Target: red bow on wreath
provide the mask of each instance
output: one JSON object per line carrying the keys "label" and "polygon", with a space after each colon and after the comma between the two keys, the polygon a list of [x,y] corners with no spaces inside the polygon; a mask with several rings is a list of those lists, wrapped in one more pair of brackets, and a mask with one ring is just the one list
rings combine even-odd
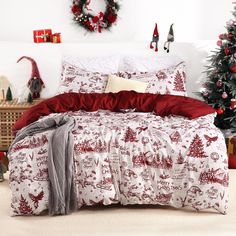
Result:
{"label": "red bow on wreath", "polygon": [[107,27],[107,23],[104,22],[104,13],[102,12],[100,12],[98,16],[94,16],[94,17],[90,19],[90,22],[92,26],[94,29],[94,31],[99,31],[97,32],[101,33],[102,28],[106,28]]}

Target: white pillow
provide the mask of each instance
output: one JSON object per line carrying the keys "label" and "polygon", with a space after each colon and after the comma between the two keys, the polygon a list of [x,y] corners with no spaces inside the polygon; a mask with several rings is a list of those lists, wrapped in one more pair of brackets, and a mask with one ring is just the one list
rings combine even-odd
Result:
{"label": "white pillow", "polygon": [[63,56],[62,61],[62,70],[67,66],[73,66],[80,70],[90,72],[97,72],[105,74],[109,74],[118,72],[119,63],[120,61],[120,57],[118,56],[95,57],[88,57],[68,56]]}
{"label": "white pillow", "polygon": [[113,92],[114,93],[125,90],[129,91],[132,90],[138,92],[144,93],[145,92],[148,85],[148,83],[132,80],[121,78],[117,76],[113,75],[109,75],[108,80],[107,87],[106,85],[105,93]]}
{"label": "white pillow", "polygon": [[165,56],[125,56],[120,64],[119,70],[121,71],[132,72],[154,72],[176,65],[182,61],[184,61],[182,59],[176,56],[171,56],[173,55],[167,56],[169,55]]}

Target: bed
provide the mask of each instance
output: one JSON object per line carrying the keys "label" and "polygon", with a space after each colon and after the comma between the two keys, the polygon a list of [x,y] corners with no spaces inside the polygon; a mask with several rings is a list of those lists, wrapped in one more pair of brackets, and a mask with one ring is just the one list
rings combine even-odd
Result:
{"label": "bed", "polygon": [[[183,78],[181,85],[180,79],[186,75],[178,67],[183,67],[183,63],[178,63],[177,68],[168,69],[165,73],[155,72],[153,77],[148,76],[150,82],[146,88],[151,91],[139,92],[130,91],[112,92],[100,92],[105,88],[104,84],[98,85],[102,81],[99,77],[104,76],[95,71],[91,77],[90,72],[75,71],[71,66],[67,66],[67,73],[62,82],[63,93],[40,103],[25,113],[15,125],[14,130],[17,134],[8,154],[10,174],[10,187],[12,192],[11,209],[11,215],[39,215],[47,211],[52,215],[58,215],[67,214],[84,206],[120,204],[124,205],[137,204],[168,205],[177,208],[189,207],[199,210],[212,208],[223,214],[227,214],[228,202],[228,160],[224,136],[214,124],[215,111],[208,105],[198,100],[186,97]],[[130,79],[134,77],[147,82],[147,73],[116,73],[119,77]],[[167,82],[166,75],[173,72],[178,74],[178,87],[175,80],[172,84]],[[163,90],[162,94],[153,92],[158,84],[153,82],[157,77],[160,84],[158,90]],[[76,75],[79,77],[80,89],[75,79]],[[89,83],[81,82],[81,78],[85,79]]]}

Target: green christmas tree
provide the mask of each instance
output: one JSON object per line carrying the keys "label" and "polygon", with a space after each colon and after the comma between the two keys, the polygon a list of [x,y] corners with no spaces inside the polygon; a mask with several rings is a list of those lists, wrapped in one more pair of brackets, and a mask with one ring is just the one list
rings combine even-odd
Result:
{"label": "green christmas tree", "polygon": [[8,101],[12,101],[13,100],[12,96],[12,93],[10,87],[8,87],[6,95],[6,100]]}
{"label": "green christmas tree", "polygon": [[33,100],[32,95],[30,92],[28,95],[27,102],[31,104],[32,102],[33,104]]}
{"label": "green christmas tree", "polygon": [[234,19],[229,20],[226,24],[226,32],[219,35],[219,39],[217,43],[218,48],[212,52],[212,54],[209,58],[209,64],[206,71],[207,76],[207,80],[204,85],[204,89],[202,92],[202,96],[206,102],[216,109],[217,115],[215,119],[215,125],[222,129],[231,129],[232,131],[236,131],[236,90],[236,24],[236,6],[234,6],[233,15]]}

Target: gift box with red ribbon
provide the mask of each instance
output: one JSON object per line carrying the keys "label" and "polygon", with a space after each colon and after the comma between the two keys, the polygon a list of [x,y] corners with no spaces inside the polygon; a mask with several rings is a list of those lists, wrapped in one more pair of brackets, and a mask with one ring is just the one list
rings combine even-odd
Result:
{"label": "gift box with red ribbon", "polygon": [[236,169],[236,134],[235,136],[231,136],[226,138],[227,150],[229,161],[229,168],[234,169]]}
{"label": "gift box with red ribbon", "polygon": [[50,36],[50,41],[53,43],[61,43],[61,33],[55,33]]}
{"label": "gift box with red ribbon", "polygon": [[43,29],[41,30],[34,30],[33,33],[34,42],[37,43],[41,43],[50,42],[50,38],[52,34],[52,30],[50,29]]}

